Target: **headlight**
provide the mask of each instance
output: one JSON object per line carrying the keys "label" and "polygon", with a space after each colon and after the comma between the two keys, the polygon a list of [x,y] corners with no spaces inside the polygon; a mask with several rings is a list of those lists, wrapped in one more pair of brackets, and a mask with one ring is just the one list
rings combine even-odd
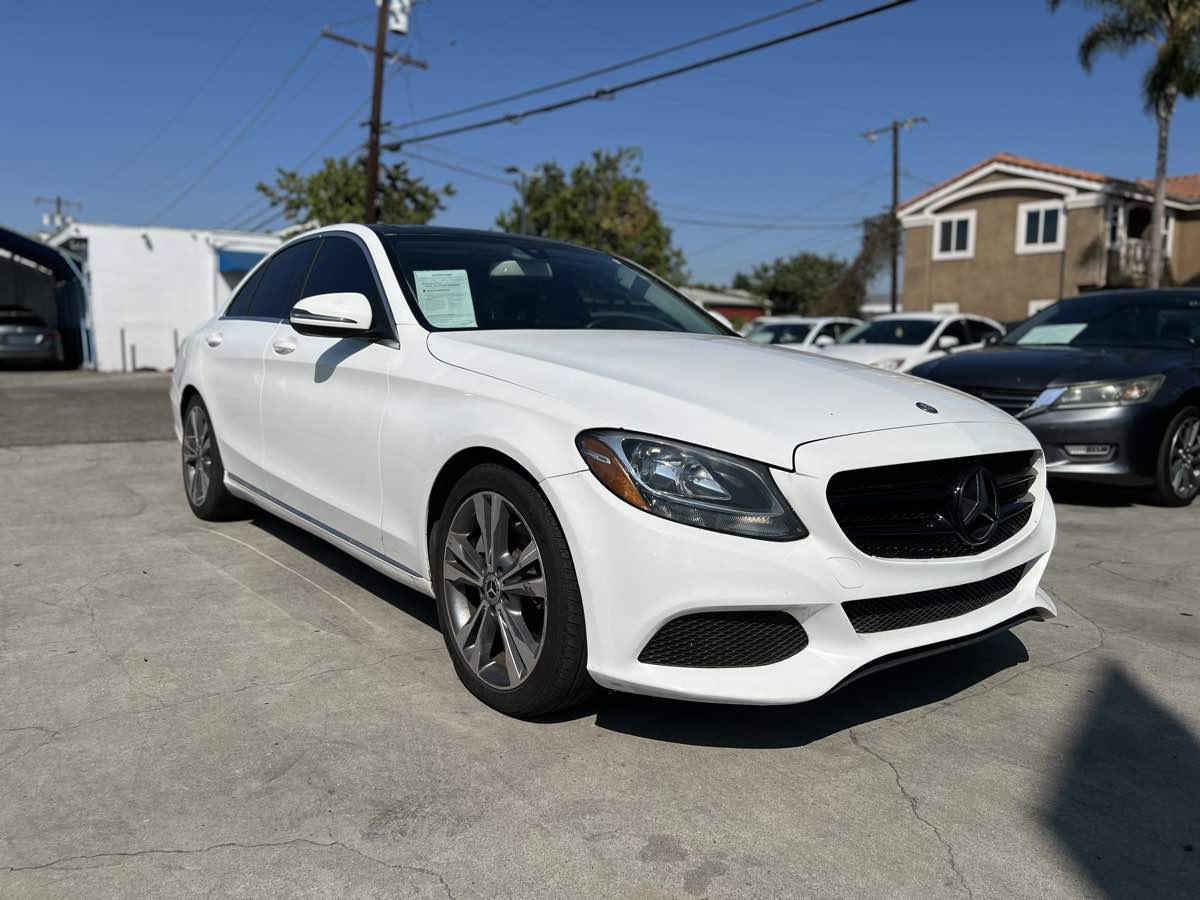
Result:
{"label": "headlight", "polygon": [[900,369],[904,362],[904,358],[891,358],[873,361],[870,366],[893,371]]}
{"label": "headlight", "polygon": [[590,470],[607,489],[629,504],[659,517],[710,530],[765,540],[794,540],[807,536],[807,530],[778,491],[766,465],[681,443],[616,431],[593,431],[580,434],[576,444]]}
{"label": "headlight", "polygon": [[1158,374],[1120,381],[1103,381],[1089,382],[1045,389],[1023,415],[1028,415],[1050,409],[1125,406],[1146,402],[1153,398],[1165,380],[1165,375]]}

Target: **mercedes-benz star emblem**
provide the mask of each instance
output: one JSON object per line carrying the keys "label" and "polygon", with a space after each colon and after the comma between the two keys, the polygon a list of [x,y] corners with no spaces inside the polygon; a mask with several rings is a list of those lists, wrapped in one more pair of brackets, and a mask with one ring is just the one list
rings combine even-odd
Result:
{"label": "mercedes-benz star emblem", "polygon": [[997,525],[998,515],[998,494],[996,481],[990,472],[982,467],[976,465],[961,478],[955,491],[955,523],[962,539],[972,546],[982,545],[990,539]]}

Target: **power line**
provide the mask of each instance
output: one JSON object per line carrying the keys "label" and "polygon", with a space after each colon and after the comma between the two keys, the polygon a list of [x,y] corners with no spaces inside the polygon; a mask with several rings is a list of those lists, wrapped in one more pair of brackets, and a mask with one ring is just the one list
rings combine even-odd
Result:
{"label": "power line", "polygon": [[258,21],[272,0],[264,0],[251,17],[244,29],[229,47],[192,95],[182,105],[178,106],[162,127],[147,141],[142,142],[135,153],[111,172],[110,177],[118,175],[142,157],[147,149],[164,137],[183,117],[190,109],[195,102],[207,89],[224,67],[229,62],[252,32]]}
{"label": "power line", "polygon": [[825,0],[807,0],[776,12],[680,43],[626,60],[512,94],[490,100],[480,102],[451,111],[430,116],[392,127],[392,131],[425,125],[548,92],[655,59],[753,27],[817,5]]}
{"label": "power line", "polygon": [[534,116],[545,114],[595,100],[612,98],[620,93],[698,70],[877,15],[895,8],[913,3],[916,0],[892,0],[877,6],[755,44],[607,88],[526,110],[393,142],[384,146],[385,150],[395,151],[410,143],[418,143],[504,124],[515,123]]}
{"label": "power line", "polygon": [[464,166],[435,159],[417,154],[404,149],[401,154],[406,157],[480,179],[509,187],[513,186],[512,182],[506,179],[477,171]]}
{"label": "power line", "polygon": [[201,171],[186,187],[152,217],[147,220],[146,224],[152,224],[175,207],[195,189],[228,155],[251,131],[297,72],[307,60],[320,40],[319,35],[312,39],[276,86],[224,149],[212,160]]}
{"label": "power line", "polygon": [[664,216],[664,220],[679,224],[712,227],[740,229],[750,229],[754,231],[801,231],[855,228],[861,227],[861,221],[845,221],[822,223],[811,222],[805,223],[759,222],[735,222],[668,216]]}

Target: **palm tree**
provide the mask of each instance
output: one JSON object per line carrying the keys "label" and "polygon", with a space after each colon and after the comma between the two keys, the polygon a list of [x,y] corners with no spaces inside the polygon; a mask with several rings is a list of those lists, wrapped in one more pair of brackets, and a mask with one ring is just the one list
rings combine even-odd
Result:
{"label": "palm tree", "polygon": [[[1114,51],[1122,55],[1142,44],[1152,44],[1156,56],[1143,78],[1143,96],[1147,110],[1155,115],[1158,133],[1151,235],[1151,255],[1148,287],[1159,287],[1163,267],[1167,165],[1170,124],[1179,97],[1194,98],[1200,90],[1200,0],[1081,0],[1084,6],[1100,10],[1101,18],[1087,30],[1080,43],[1078,53],[1081,66],[1090,73],[1097,55],[1104,51]],[[1047,0],[1051,11],[1058,10],[1063,0]]]}

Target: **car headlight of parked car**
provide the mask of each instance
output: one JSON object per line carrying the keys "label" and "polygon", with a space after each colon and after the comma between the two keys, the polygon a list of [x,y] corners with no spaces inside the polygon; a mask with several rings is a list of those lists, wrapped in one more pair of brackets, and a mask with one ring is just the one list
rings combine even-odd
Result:
{"label": "car headlight of parked car", "polygon": [[893,371],[900,369],[905,360],[902,358],[889,358],[873,361],[871,365],[878,368]]}
{"label": "car headlight of parked car", "polygon": [[619,431],[590,431],[580,434],[576,444],[590,470],[608,490],[631,505],[659,517],[710,530],[759,539],[782,541],[804,538],[809,533],[780,493],[766,465],[688,444]]}
{"label": "car headlight of parked car", "polygon": [[1089,382],[1046,388],[1025,413],[1025,415],[1052,409],[1124,406],[1147,402],[1152,399],[1166,378],[1162,373],[1125,380]]}

